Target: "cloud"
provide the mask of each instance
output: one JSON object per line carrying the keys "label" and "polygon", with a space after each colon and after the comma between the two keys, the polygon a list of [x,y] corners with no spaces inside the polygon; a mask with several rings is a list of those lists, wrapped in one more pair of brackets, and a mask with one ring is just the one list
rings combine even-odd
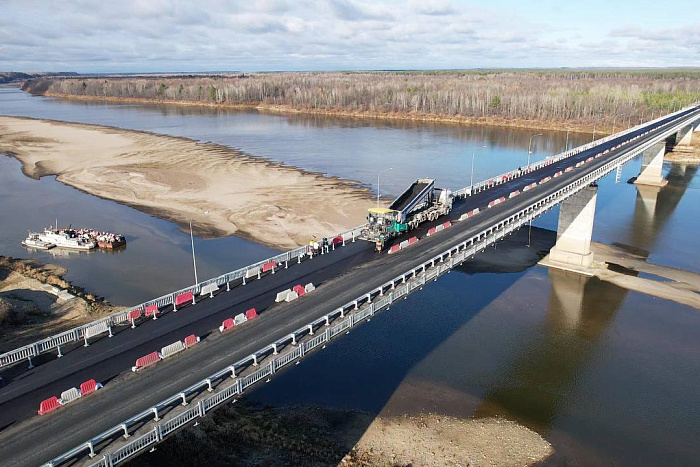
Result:
{"label": "cloud", "polygon": [[582,20],[579,24],[561,21],[556,10],[550,18],[539,11],[530,15],[504,0],[492,0],[489,7],[444,0],[389,0],[382,2],[366,0],[199,0],[195,2],[184,0],[121,0],[114,2],[83,0],[50,3],[51,14],[46,14],[49,1],[4,0],[0,26],[0,69],[96,72],[159,71],[368,69],[512,67],[700,65],[700,25],[693,23],[655,29],[643,28],[617,21],[611,29]]}

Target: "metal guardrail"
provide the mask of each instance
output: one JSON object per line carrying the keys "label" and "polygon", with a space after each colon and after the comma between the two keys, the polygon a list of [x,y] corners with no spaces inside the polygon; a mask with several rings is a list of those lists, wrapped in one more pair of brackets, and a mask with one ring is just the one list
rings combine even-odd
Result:
{"label": "metal guardrail", "polygon": [[[155,305],[160,309],[169,305],[174,305],[176,296],[189,292],[197,296],[203,287],[214,283],[220,286],[227,285],[236,280],[246,278],[248,272],[261,268],[263,264],[274,260],[277,264],[286,263],[295,259],[299,261],[306,255],[308,247],[304,246],[272,257],[199,283],[148,301],[83,325],[2,354],[0,356],[0,369],[10,366],[23,361],[28,361],[31,369],[32,365],[31,358],[50,351],[56,350],[61,357],[61,346],[72,343],[81,342],[87,338],[91,337],[88,329],[106,325],[109,330],[116,325],[129,323],[129,313],[135,310],[140,310],[142,315],[145,314],[146,306]],[[360,237],[364,224],[334,236],[342,236],[344,241],[352,241]]]}
{"label": "metal guardrail", "polygon": [[521,174],[517,176],[517,170],[513,170],[487,179],[479,182],[473,185],[462,188],[453,192],[453,197],[462,198],[480,192],[484,190],[507,182],[515,178],[528,174],[545,166],[565,159],[597,146],[618,138],[647,126],[652,125],[670,117],[687,111],[694,106],[690,106],[675,112],[662,116],[650,121],[629,128],[622,131],[574,148],[539,161],[530,164],[529,168],[521,170]]}
{"label": "metal guardrail", "polygon": [[[212,391],[212,382],[219,381],[221,387],[233,376],[234,382],[211,395],[198,400],[193,407],[149,428],[144,434],[106,454],[91,466],[113,466],[124,460],[161,441],[170,433],[200,417],[224,402],[241,394],[249,387],[273,375],[281,368],[296,360],[301,359],[304,355],[378,312],[388,308],[396,300],[402,298],[448,271],[553,208],[566,199],[629,161],[645,150],[677,131],[673,126],[653,139],[631,150],[627,154],[607,163],[552,193],[534,202],[483,231],[448,249],[377,288],[363,294],[341,307],[301,328],[287,336],[228,366],[197,383],[50,461],[45,466],[54,467],[88,453],[95,455],[94,446],[114,438],[115,434],[129,435],[129,427],[144,422],[149,423],[159,421],[158,414],[166,408],[187,403],[187,397],[195,398],[204,391]],[[247,375],[237,376],[240,371],[259,366],[259,361],[269,359],[268,363]],[[277,351],[282,347],[290,350],[280,355]],[[321,329],[325,330],[314,337],[309,337]],[[329,325],[337,319],[342,320],[337,324]]]}

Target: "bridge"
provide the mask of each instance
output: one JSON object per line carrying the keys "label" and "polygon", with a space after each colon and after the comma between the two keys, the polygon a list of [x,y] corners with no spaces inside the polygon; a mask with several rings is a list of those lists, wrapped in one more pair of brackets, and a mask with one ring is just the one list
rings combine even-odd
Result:
{"label": "bridge", "polygon": [[[459,265],[561,203],[557,241],[549,259],[565,268],[586,266],[591,262],[590,242],[595,214],[596,181],[641,154],[643,159],[639,185],[663,186],[662,165],[666,144],[688,144],[700,120],[700,106],[693,106],[491,179],[456,191],[454,208],[449,217],[425,224],[405,236],[415,239],[393,254],[375,254],[373,245],[359,239],[363,225],[333,237],[328,252],[310,257],[306,248],[297,249],[136,306],[94,322],[0,355],[0,455],[3,465],[116,465],[152,446],[227,401],[231,401],[260,381],[267,381],[278,372],[351,329]],[[82,397],[75,388],[93,378],[105,387]],[[36,415],[40,402],[63,393],[64,405],[48,402],[45,415]],[[131,370],[138,358],[141,363],[149,368]],[[179,342],[191,335],[188,347]]]}

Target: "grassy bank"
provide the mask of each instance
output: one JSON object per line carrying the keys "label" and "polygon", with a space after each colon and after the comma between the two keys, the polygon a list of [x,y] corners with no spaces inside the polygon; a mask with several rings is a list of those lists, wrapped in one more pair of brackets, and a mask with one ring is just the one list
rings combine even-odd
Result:
{"label": "grassy bank", "polygon": [[157,76],[93,78],[41,79],[28,80],[22,88],[32,93],[72,98],[232,107],[251,107],[274,112],[295,112],[364,118],[382,118],[467,124],[484,124],[545,129],[564,129],[588,131],[595,126],[600,132],[611,132],[700,101],[700,69],[683,70],[597,70],[593,71],[531,70],[404,72],[308,72],[194,76]]}

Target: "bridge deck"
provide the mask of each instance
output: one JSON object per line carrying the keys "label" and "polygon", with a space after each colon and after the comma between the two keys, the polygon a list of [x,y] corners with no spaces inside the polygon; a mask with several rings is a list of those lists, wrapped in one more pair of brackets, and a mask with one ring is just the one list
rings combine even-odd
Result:
{"label": "bridge deck", "polygon": [[[370,290],[497,223],[527,206],[533,201],[556,191],[569,183],[642,144],[646,138],[623,147],[490,209],[485,209],[488,202],[551,175],[618,143],[614,140],[598,148],[581,153],[470,197],[455,205],[451,220],[478,206],[482,211],[479,215],[454,225],[447,233],[424,238],[409,249],[394,255],[374,255],[371,245],[363,242],[351,243],[327,254],[228,292],[224,292],[151,323],[145,323],[132,330],[96,342],[87,349],[74,351],[59,359],[53,359],[16,378],[6,378],[0,391],[0,457],[5,465],[37,465],[58,455],[232,363],[252,353],[263,345],[281,338],[314,319],[319,318],[353,299],[365,290]],[[93,377],[108,384],[99,393],[43,417],[34,416],[39,401]],[[201,344],[137,375],[128,371],[135,359],[194,332],[205,337]],[[288,304],[274,305],[275,292],[302,282],[314,282],[318,289],[302,299]],[[224,320],[252,306],[263,311],[258,319],[227,333],[219,334],[215,329]],[[416,233],[420,236],[434,224],[426,223]]]}

